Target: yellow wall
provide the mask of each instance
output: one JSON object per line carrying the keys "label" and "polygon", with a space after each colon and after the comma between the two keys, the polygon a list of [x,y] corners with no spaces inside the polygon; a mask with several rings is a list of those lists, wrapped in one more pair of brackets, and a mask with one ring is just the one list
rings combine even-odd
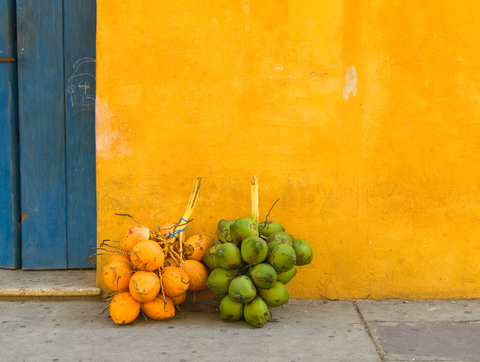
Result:
{"label": "yellow wall", "polygon": [[480,298],[480,171],[479,162],[480,122],[480,88],[479,49],[480,6],[476,0],[445,1],[313,0],[164,1],[160,0],[98,0],[97,87],[97,139],[98,239],[119,238],[130,221],[113,214],[117,212],[130,213],[151,228],[183,215],[195,176],[203,176],[203,185],[189,234],[204,232],[213,237],[219,218],[233,219],[250,214],[249,180],[258,173],[260,182],[260,211],[262,219],[276,199],[280,198],[269,219],[281,222],[293,236],[306,238],[314,247],[314,262],[301,268],[288,287],[292,298]]}

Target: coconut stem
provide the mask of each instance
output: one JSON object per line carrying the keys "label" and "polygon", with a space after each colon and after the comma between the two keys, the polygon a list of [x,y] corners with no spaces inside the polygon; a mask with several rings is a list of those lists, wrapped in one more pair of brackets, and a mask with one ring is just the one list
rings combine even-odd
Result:
{"label": "coconut stem", "polygon": [[265,219],[266,223],[268,220],[268,218],[272,210],[276,204],[280,199],[277,199],[268,212]]}
{"label": "coconut stem", "polygon": [[207,284],[197,276],[195,272],[190,268],[186,262],[182,259],[180,263],[181,267],[184,266],[194,275],[196,279],[202,283],[203,285],[207,286]]}
{"label": "coconut stem", "polygon": [[251,194],[252,214],[252,218],[254,221],[257,227],[258,227],[259,215],[259,202],[258,181],[258,175],[255,175],[252,180],[251,183]]}
{"label": "coconut stem", "polygon": [[143,310],[143,308],[141,308],[141,312],[146,321],[149,322],[149,320],[145,314]]}
{"label": "coconut stem", "polygon": [[119,243],[120,243],[120,240],[108,239],[104,239],[101,244],[102,244],[108,241]]}
{"label": "coconut stem", "polygon": [[122,248],[109,245],[104,245],[108,247],[106,248],[105,248],[101,246],[96,248],[94,246],[92,249],[100,250],[104,251],[113,252],[118,249],[119,253],[123,253],[125,251]]}
{"label": "coconut stem", "polygon": [[186,318],[179,306],[180,305],[176,305],[176,307],[180,312],[184,318],[185,320]]}
{"label": "coconut stem", "polygon": [[159,278],[161,287],[161,291],[163,298],[164,303],[164,307],[165,307],[167,303],[166,304],[166,300],[164,290],[162,274],[160,268],[159,270]]}
{"label": "coconut stem", "polygon": [[125,216],[129,217],[133,220],[138,224],[143,226],[142,223],[141,223],[135,219],[132,215],[128,214],[115,213],[115,215],[121,216]]}
{"label": "coconut stem", "polygon": [[[184,214],[183,219],[186,223],[189,221],[192,215],[197,202],[201,186],[202,178],[203,177],[197,177],[194,181],[194,183],[189,202],[186,210]],[[183,251],[183,242],[185,239],[185,231],[183,231],[179,233],[179,235],[180,253],[184,252]]]}
{"label": "coconut stem", "polygon": [[[119,288],[119,284],[120,278],[121,278],[126,275],[131,273],[135,273],[135,270],[132,270],[122,275],[117,278],[117,284],[116,291],[119,292],[120,292]],[[125,290],[123,291],[128,291],[128,288]]]}
{"label": "coconut stem", "polygon": [[126,252],[121,253],[112,251],[109,251],[105,253],[98,253],[90,254],[90,257],[97,256],[102,256],[113,255],[117,255],[121,254],[123,255],[128,254],[130,253]]}
{"label": "coconut stem", "polygon": [[110,303],[107,307],[105,307],[101,314],[102,314],[110,307]]}

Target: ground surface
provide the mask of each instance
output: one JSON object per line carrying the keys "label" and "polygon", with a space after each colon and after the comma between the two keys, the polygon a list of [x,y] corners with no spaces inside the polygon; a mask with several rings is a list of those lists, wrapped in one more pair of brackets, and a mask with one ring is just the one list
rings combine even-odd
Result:
{"label": "ground surface", "polygon": [[[14,272],[0,270],[0,361],[178,361],[293,361],[298,362],[313,361],[377,362],[398,361],[480,361],[480,300],[408,301],[342,301],[294,300],[283,306],[272,310],[271,320],[262,328],[253,328],[244,321],[230,323],[221,320],[217,311],[217,301],[201,299],[193,303],[190,297],[182,306],[183,315],[179,311],[173,319],[161,322],[147,321],[141,316],[131,325],[116,326],[107,312],[101,313],[108,304],[99,300],[91,300],[95,293],[92,271],[81,271],[73,276],[67,272],[19,272],[12,278]],[[89,300],[77,300],[83,294]],[[56,295],[59,289],[63,293]]]}

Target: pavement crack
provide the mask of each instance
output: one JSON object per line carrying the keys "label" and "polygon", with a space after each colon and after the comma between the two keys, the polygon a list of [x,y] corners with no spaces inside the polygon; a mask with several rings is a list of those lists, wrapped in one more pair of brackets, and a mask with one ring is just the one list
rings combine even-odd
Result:
{"label": "pavement crack", "polygon": [[480,320],[462,320],[456,319],[458,320],[425,320],[421,321],[417,320],[371,320],[368,322],[373,323],[380,323],[378,324],[385,323],[456,323],[460,324],[465,323],[480,323]]}
{"label": "pavement crack", "polygon": [[379,349],[377,344],[376,343],[372,333],[369,328],[358,306],[355,301],[352,301],[352,304],[359,318],[375,349],[379,357],[381,362],[386,362],[385,356]]}

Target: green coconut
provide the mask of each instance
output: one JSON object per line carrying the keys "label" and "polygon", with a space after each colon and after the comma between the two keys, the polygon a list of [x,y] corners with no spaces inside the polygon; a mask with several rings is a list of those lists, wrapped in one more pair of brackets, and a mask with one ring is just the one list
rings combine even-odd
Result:
{"label": "green coconut", "polygon": [[227,321],[232,322],[238,321],[242,319],[244,315],[244,307],[243,303],[239,303],[233,300],[230,295],[226,295],[226,296],[222,298],[219,308],[220,316],[222,319]]}
{"label": "green coconut", "polygon": [[309,264],[312,261],[313,257],[313,251],[311,246],[307,241],[303,239],[295,238],[293,243],[293,247],[295,251],[296,255],[296,265],[300,266]]}
{"label": "green coconut", "polygon": [[217,228],[217,236],[218,240],[222,243],[231,243],[232,239],[230,231],[230,225],[231,225],[233,221],[224,219],[223,219],[219,221]]}
{"label": "green coconut", "polygon": [[280,224],[278,222],[272,221],[266,220],[268,221],[263,222],[258,225],[258,230],[261,236],[268,237],[273,233],[278,232],[284,232],[285,228]]}
{"label": "green coconut", "polygon": [[288,233],[284,232],[275,232],[270,235],[266,240],[267,245],[268,247],[269,253],[277,246],[281,244],[287,244],[285,245],[293,246],[293,241],[294,239],[292,235]]}
{"label": "green coconut", "polygon": [[256,294],[256,289],[254,284],[248,276],[242,276],[237,277],[231,281],[228,292],[231,298],[235,301],[239,303],[245,303],[249,302],[255,298]]}
{"label": "green coconut", "polygon": [[239,244],[245,239],[251,236],[259,236],[257,226],[254,220],[247,217],[244,217],[234,220],[230,226],[230,231],[233,244]]}
{"label": "green coconut", "polygon": [[216,259],[216,253],[218,249],[221,244],[217,244],[213,245],[208,249],[207,250],[203,257],[203,261],[206,266],[213,270],[219,267],[219,265]]}
{"label": "green coconut", "polygon": [[218,267],[211,272],[207,279],[207,285],[210,290],[219,296],[224,295],[228,293],[229,286],[231,282],[235,277],[235,272],[231,270],[224,269],[220,267]]}
{"label": "green coconut", "polygon": [[256,286],[260,288],[269,288],[273,286],[277,279],[277,274],[274,268],[270,264],[266,263],[261,263],[254,266],[250,271],[249,275],[251,279]]}
{"label": "green coconut", "polygon": [[241,247],[241,254],[243,261],[244,261],[250,264],[255,265],[262,262],[266,259],[268,252],[268,247],[265,241],[259,237],[252,236],[247,238],[242,242]]}
{"label": "green coconut", "polygon": [[268,306],[273,307],[277,307],[282,305],[289,301],[289,294],[284,284],[278,281],[276,281],[273,287],[266,289],[259,288],[258,293]]}
{"label": "green coconut", "polygon": [[293,267],[291,269],[285,272],[279,273],[277,275],[277,281],[278,281],[285,285],[286,284],[293,279],[297,272],[297,268]]}
{"label": "green coconut", "polygon": [[225,269],[235,269],[239,267],[242,263],[241,253],[239,248],[234,244],[230,243],[226,243],[219,246],[216,253],[216,259],[219,266]]}
{"label": "green coconut", "polygon": [[281,273],[289,270],[294,267],[296,261],[296,257],[295,250],[290,246],[286,244],[281,244],[276,246],[269,255],[267,259],[269,263],[273,266],[277,273]]}
{"label": "green coconut", "polygon": [[245,304],[244,309],[244,317],[248,324],[254,327],[259,328],[263,326],[268,321],[270,314],[269,309],[267,305],[263,300],[259,298],[255,298],[250,302]]}

